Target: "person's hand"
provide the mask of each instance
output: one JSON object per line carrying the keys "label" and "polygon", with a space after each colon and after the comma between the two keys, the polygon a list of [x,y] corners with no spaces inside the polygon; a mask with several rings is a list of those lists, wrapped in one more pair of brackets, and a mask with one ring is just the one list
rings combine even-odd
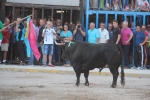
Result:
{"label": "person's hand", "polygon": [[140,43],[139,46],[143,46],[143,43]]}
{"label": "person's hand", "polygon": [[42,40],[40,43],[40,46],[44,45],[43,44]]}
{"label": "person's hand", "polygon": [[125,44],[128,44],[130,42],[126,41],[125,40]]}
{"label": "person's hand", "polygon": [[64,27],[60,26],[57,28],[61,29]]}
{"label": "person's hand", "polygon": [[71,25],[74,23],[70,22],[70,26]]}

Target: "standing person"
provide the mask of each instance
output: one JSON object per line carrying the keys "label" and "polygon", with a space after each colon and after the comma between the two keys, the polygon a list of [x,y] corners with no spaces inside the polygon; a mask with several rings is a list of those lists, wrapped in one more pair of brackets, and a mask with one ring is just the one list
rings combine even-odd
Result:
{"label": "standing person", "polygon": [[41,49],[41,51],[40,49],[41,53],[42,56],[43,55],[42,57],[41,55],[41,57],[42,63],[43,65],[44,63],[44,47],[43,42],[44,44],[44,40],[42,36],[43,31],[45,27],[45,23],[46,24],[44,20],[45,19],[40,19],[40,24],[38,38],[38,45]]}
{"label": "standing person", "polygon": [[101,29],[100,27],[98,30],[100,34],[100,39],[99,43],[108,43],[109,37],[109,32],[105,29],[105,25],[106,24],[102,23],[100,25]]}
{"label": "standing person", "polygon": [[[147,42],[142,46],[144,47],[144,59],[145,57],[144,62],[144,68],[146,68],[147,61],[147,57],[148,53],[147,54],[148,50],[148,44],[147,43],[149,41],[145,41]],[[141,30],[143,31],[147,38],[149,37],[148,32],[146,29],[146,27],[147,26],[143,25]]]}
{"label": "standing person", "polygon": [[43,30],[42,37],[44,37],[44,66],[48,65],[46,64],[47,62],[47,56],[49,56],[49,62],[48,66],[53,67],[55,66],[53,64],[52,66],[51,60],[52,62],[52,58],[54,46],[53,43],[54,43],[54,39],[55,39],[57,34],[56,33],[54,29],[53,28],[52,29],[53,25],[51,21],[47,21],[47,23],[45,29]]}
{"label": "standing person", "polygon": [[135,67],[131,67],[131,69],[135,69],[135,68],[139,69],[143,69],[144,65],[143,67],[144,53],[144,49],[143,45],[147,42],[148,39],[144,33],[144,32],[141,31],[141,27],[142,26],[138,25],[136,27],[136,32],[134,32],[134,40],[135,46],[134,59]]}
{"label": "standing person", "polygon": [[108,25],[109,38],[108,43],[113,43],[113,33],[112,28],[113,30],[113,26],[110,22]]}
{"label": "standing person", "polygon": [[121,31],[121,40],[122,48],[124,55],[124,66],[127,67],[129,66],[129,55],[128,57],[129,53],[130,42],[133,36],[133,34],[130,28],[128,28],[128,22],[126,21],[123,22],[123,27]]}
{"label": "standing person", "polygon": [[80,41],[84,41],[84,38],[86,34],[85,33],[85,28],[83,27],[82,26],[80,22],[78,21],[76,25],[76,27],[74,31],[73,30],[74,39]]}
{"label": "standing person", "polygon": [[[64,32],[63,30],[60,34],[60,36],[65,37],[64,40],[64,42],[70,42],[73,38],[72,33],[69,29],[69,27],[66,23],[64,26]],[[64,64],[64,66],[69,67],[70,66],[70,62],[67,58],[66,60],[66,64]]]}
{"label": "standing person", "polygon": [[95,44],[99,43],[100,39],[100,35],[99,31],[95,28],[95,23],[91,22],[90,25],[90,29],[88,31],[88,42],[90,43],[94,43]]}
{"label": "standing person", "polygon": [[[33,20],[33,27],[34,27],[34,30],[36,34],[36,39],[38,41],[39,29],[37,25],[37,21],[35,19]],[[33,52],[31,48],[31,52],[30,52],[30,62],[29,62],[29,65],[31,65],[34,66],[34,55],[33,55]],[[40,46],[37,44],[38,47]],[[38,43],[38,42],[37,42]]]}
{"label": "standing person", "polygon": [[113,31],[113,43],[118,44],[120,44],[121,34],[120,35],[120,30],[118,26],[118,21],[117,20],[113,20],[113,28],[114,26]]}
{"label": "standing person", "polygon": [[[0,34],[0,65],[1,63],[2,58],[1,47],[1,43],[3,39],[3,36],[1,31]],[[3,23],[0,21],[0,29],[3,29],[4,27]]]}
{"label": "standing person", "polygon": [[[2,43],[1,46],[1,51],[5,52],[4,53],[3,55],[3,59],[2,63],[6,64],[7,53],[8,51],[10,38],[10,32],[8,28],[8,26],[3,32],[2,30],[3,39],[1,43]],[[5,21],[4,26],[5,26],[9,25],[10,21],[8,18],[5,18]]]}
{"label": "standing person", "polygon": [[24,37],[25,33],[25,28],[24,24],[21,19],[20,17],[17,18],[16,29],[16,38],[18,49],[18,50],[20,57],[19,56],[20,60],[20,65],[24,65],[25,63],[25,58],[24,45],[24,41],[25,35]]}
{"label": "standing person", "polygon": [[[61,49],[58,45],[54,44],[54,50],[53,61],[60,62],[61,56]],[[63,28],[61,24],[61,20],[59,19],[57,19],[56,22],[56,24],[54,28],[58,36],[60,36],[60,34]],[[56,40],[59,44],[60,42],[59,38],[56,38]]]}

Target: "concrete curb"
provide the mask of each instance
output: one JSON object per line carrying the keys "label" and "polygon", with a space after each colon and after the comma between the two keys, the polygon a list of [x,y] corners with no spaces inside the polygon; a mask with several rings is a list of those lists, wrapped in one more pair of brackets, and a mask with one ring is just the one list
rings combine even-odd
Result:
{"label": "concrete curb", "polygon": [[[22,67],[18,68],[14,67],[12,67],[2,66],[4,67],[0,67],[0,71],[7,71],[18,72],[22,72],[37,73],[44,73],[59,74],[75,74],[75,73],[72,68],[69,68],[69,71],[65,66],[64,69],[56,68],[58,69],[49,68],[45,68],[41,67],[43,68],[29,67],[24,67],[26,68]],[[145,71],[149,71],[146,73],[145,74],[143,69],[143,74],[142,72],[138,73],[139,72],[135,73],[136,72],[132,73],[130,71],[130,73],[125,70],[125,77],[130,77],[145,78],[150,78],[150,70],[145,70]],[[107,70],[105,70],[100,73],[99,74],[98,70],[94,70],[90,71],[90,74],[96,75],[111,76],[113,75],[109,72],[108,68]],[[63,68],[62,66],[61,68]],[[119,72],[120,74],[120,71]]]}

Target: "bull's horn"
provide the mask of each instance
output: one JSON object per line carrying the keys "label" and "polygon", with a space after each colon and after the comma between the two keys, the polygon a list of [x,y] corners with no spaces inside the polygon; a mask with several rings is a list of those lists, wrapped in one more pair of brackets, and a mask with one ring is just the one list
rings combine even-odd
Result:
{"label": "bull's horn", "polygon": [[65,43],[58,43],[56,40],[55,43],[57,45],[65,45]]}

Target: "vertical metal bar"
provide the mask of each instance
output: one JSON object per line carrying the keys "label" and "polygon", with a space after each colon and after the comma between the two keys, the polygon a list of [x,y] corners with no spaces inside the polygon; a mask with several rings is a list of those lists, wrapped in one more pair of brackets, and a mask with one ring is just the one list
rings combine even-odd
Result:
{"label": "vertical metal bar", "polygon": [[83,11],[82,16],[82,26],[85,27],[84,22],[84,15],[85,13]]}
{"label": "vertical metal bar", "polygon": [[[133,45],[132,49],[133,47],[132,56],[132,66],[134,66],[134,46],[135,42],[134,44],[135,38],[133,36]],[[133,17],[134,23],[133,28],[133,32],[135,32],[136,24],[136,14],[134,14],[134,19]]]}
{"label": "vertical metal bar", "polygon": [[[13,59],[13,52],[14,48],[13,50],[13,44],[12,42],[11,49],[11,56],[10,60],[12,61]],[[15,7],[13,5],[12,10],[12,20],[16,20],[14,18]],[[12,27],[12,37],[14,37],[14,24]],[[12,40],[14,43],[14,38],[12,38]]]}
{"label": "vertical metal bar", "polygon": [[[70,13],[70,22],[72,22],[72,12],[73,12],[71,8]],[[83,15],[82,14],[82,16],[83,16]]]}
{"label": "vertical metal bar", "polygon": [[53,14],[54,10],[52,7],[51,14],[51,18],[53,18]]}
{"label": "vertical metal bar", "polygon": [[117,20],[117,14],[115,14],[115,20]]}
{"label": "vertical metal bar", "polygon": [[32,8],[32,20],[34,20],[34,8]]}
{"label": "vertical metal bar", "polygon": [[99,21],[98,18],[98,16],[99,18],[98,13],[96,13],[96,28],[98,28]]}
{"label": "vertical metal bar", "polygon": [[21,8],[23,9],[22,12],[22,17],[24,17],[24,13],[25,7]]}
{"label": "vertical metal bar", "polygon": [[86,35],[87,33],[86,37],[86,41],[88,41],[88,31],[89,19],[89,12],[88,14],[89,8],[89,0],[86,0]]}
{"label": "vertical metal bar", "polygon": [[108,13],[106,13],[105,22],[106,23],[105,27],[107,30],[108,26]]}
{"label": "vertical metal bar", "polygon": [[61,26],[63,22],[63,20],[62,22],[63,18],[63,10],[61,8]]}
{"label": "vertical metal bar", "polygon": [[143,18],[143,25],[145,25],[146,21],[146,17],[144,13]]}
{"label": "vertical metal bar", "polygon": [[126,21],[127,16],[128,15],[124,14],[124,21]]}
{"label": "vertical metal bar", "polygon": [[42,18],[44,18],[44,8],[42,8]]}

